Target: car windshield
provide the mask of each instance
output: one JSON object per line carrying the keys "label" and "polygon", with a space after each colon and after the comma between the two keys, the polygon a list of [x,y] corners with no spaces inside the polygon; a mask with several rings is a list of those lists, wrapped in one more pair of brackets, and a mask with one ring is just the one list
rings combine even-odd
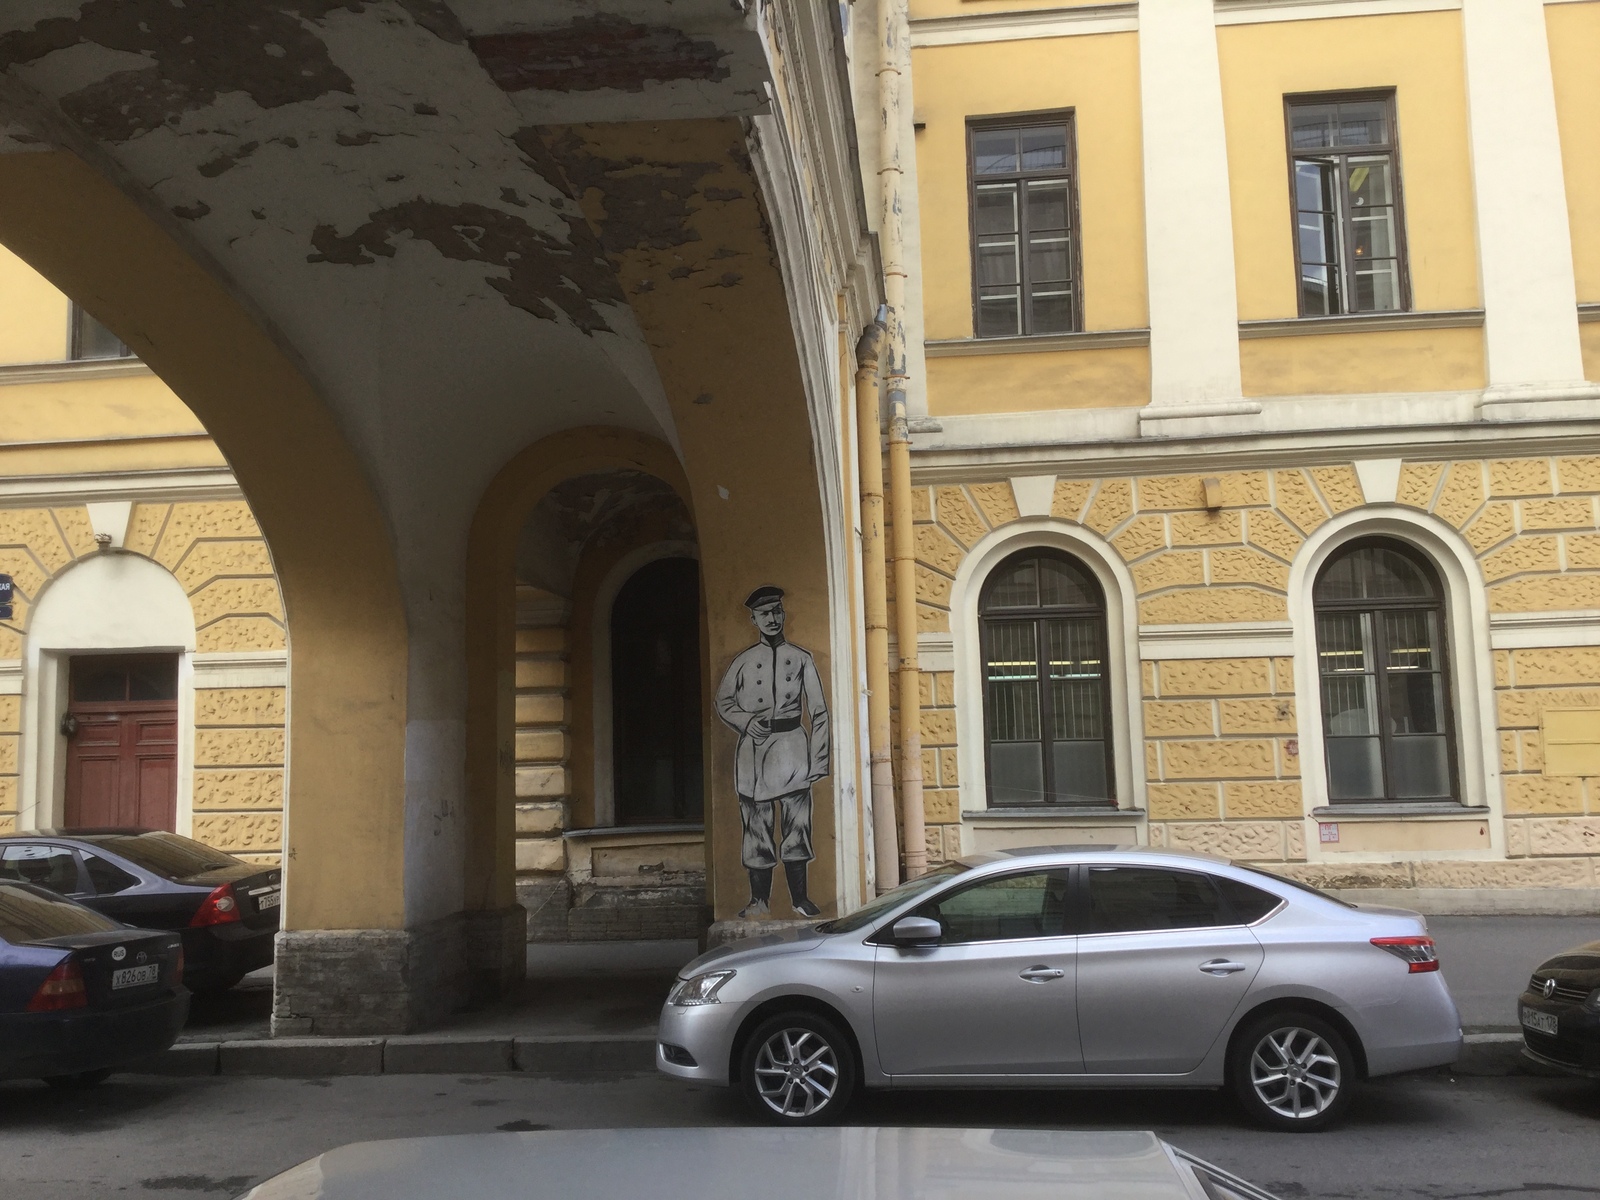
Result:
{"label": "car windshield", "polygon": [[122,928],[120,924],[74,902],[23,886],[0,884],[0,938],[15,945],[77,934],[105,932]]}
{"label": "car windshield", "polygon": [[74,835],[75,840],[101,847],[128,860],[138,866],[168,880],[178,880],[212,871],[239,866],[239,860],[191,839],[165,832],[155,831],[135,834],[100,834]]}
{"label": "car windshield", "polygon": [[869,925],[882,914],[971,868],[959,863],[948,863],[879,895],[876,899],[844,917],[817,925],[819,932],[831,934],[854,932]]}
{"label": "car windshield", "polygon": [[1265,877],[1274,881],[1320,897],[1347,908],[1355,908],[1353,905],[1309,884],[1268,871],[1248,863],[1230,860],[1230,865],[1240,870],[1256,875]]}

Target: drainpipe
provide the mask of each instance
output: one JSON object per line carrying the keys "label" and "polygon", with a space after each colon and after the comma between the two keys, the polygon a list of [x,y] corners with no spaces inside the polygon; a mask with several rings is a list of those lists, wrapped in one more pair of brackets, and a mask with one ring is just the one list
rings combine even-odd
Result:
{"label": "drainpipe", "polygon": [[878,381],[879,364],[886,332],[882,310],[877,320],[866,327],[856,346],[856,396],[861,513],[861,544],[865,617],[868,726],[872,815],[875,853],[874,876],[876,890],[881,893],[899,884],[898,832],[895,809],[889,696],[888,627],[884,533],[884,484],[881,442],[882,417]]}
{"label": "drainpipe", "polygon": [[880,109],[879,170],[882,211],[880,234],[887,305],[890,499],[894,518],[892,551],[896,592],[897,673],[901,736],[901,805],[906,876],[914,879],[926,870],[920,729],[920,691],[916,608],[915,551],[911,507],[910,443],[906,411],[907,357],[903,319],[907,274],[904,246],[901,124],[909,70],[909,33],[906,0],[878,0],[880,62],[878,75]]}

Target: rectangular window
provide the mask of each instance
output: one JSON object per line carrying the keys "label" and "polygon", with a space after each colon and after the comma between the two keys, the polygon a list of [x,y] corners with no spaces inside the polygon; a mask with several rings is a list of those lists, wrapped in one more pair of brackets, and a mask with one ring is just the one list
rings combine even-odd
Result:
{"label": "rectangular window", "polygon": [[1081,328],[1081,295],[1078,272],[1074,134],[1071,113],[971,123],[969,127],[974,324],[976,337],[999,337],[1070,332]]}
{"label": "rectangular window", "polygon": [[70,310],[70,359],[75,360],[110,359],[132,357],[132,351],[108,328],[102,324],[78,304],[72,303]]}
{"label": "rectangular window", "polygon": [[1286,105],[1301,317],[1407,310],[1410,303],[1405,256],[1393,91],[1375,93],[1288,97]]}

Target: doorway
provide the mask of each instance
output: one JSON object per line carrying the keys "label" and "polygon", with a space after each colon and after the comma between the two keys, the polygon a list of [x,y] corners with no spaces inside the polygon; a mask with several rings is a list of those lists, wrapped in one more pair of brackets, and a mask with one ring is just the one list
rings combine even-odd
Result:
{"label": "doorway", "polygon": [[69,701],[61,726],[67,742],[64,818],[67,827],[130,827],[176,831],[178,654],[158,655],[74,656],[70,662]]}
{"label": "doorway", "polygon": [[639,569],[621,588],[611,614],[612,738],[616,825],[701,822],[703,816],[699,563],[691,558],[673,557],[656,560]]}

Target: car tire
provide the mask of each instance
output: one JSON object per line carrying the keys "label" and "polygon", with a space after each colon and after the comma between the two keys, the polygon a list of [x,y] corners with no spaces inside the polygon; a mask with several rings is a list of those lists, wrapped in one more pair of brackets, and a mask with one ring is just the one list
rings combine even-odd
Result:
{"label": "car tire", "polygon": [[113,1072],[111,1067],[71,1074],[47,1077],[43,1081],[51,1088],[68,1090],[92,1087],[104,1082]]}
{"label": "car tire", "polygon": [[796,1011],[777,1014],[760,1023],[745,1043],[740,1062],[740,1083],[746,1100],[753,1110],[771,1123],[788,1126],[826,1124],[839,1119],[851,1101],[857,1086],[858,1072],[853,1045],[833,1021],[812,1012]]}
{"label": "car tire", "polygon": [[1344,1035],[1328,1021],[1312,1012],[1284,1010],[1249,1020],[1236,1031],[1229,1053],[1227,1078],[1237,1100],[1252,1120],[1270,1129],[1308,1132],[1326,1128],[1342,1118],[1358,1080],[1354,1056]]}

